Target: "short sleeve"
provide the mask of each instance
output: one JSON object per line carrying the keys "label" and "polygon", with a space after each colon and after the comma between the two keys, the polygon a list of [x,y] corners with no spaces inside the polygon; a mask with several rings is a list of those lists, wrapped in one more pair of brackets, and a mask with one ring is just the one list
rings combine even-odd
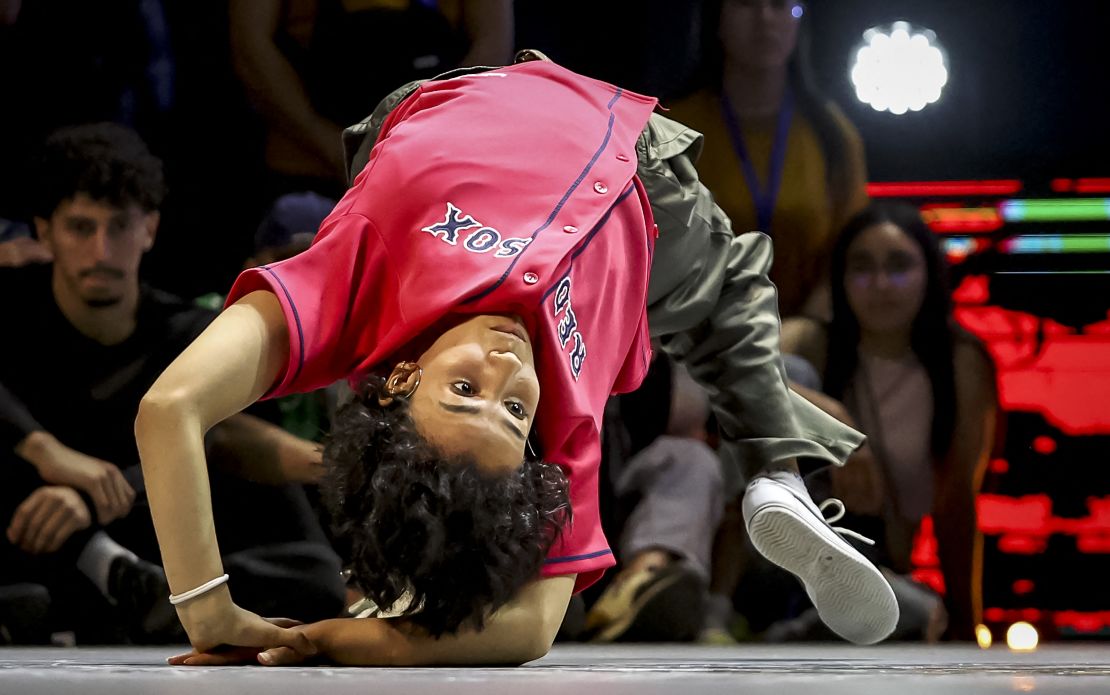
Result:
{"label": "short sleeve", "polygon": [[592,419],[585,418],[578,421],[563,444],[555,447],[559,455],[549,458],[549,462],[558,464],[568,472],[572,518],[564,527],[550,550],[542,568],[542,577],[576,574],[575,593],[584,590],[601,578],[607,568],[614,566],[615,559],[606,539],[601,524],[598,493],[601,449],[600,436]]}
{"label": "short sleeve", "polygon": [[284,261],[243,271],[234,284],[225,303],[229,306],[248,294],[260,290],[272,292],[279,299],[289,330],[289,360],[265,398],[313,391],[350,376],[364,364],[391,325],[396,323],[395,302],[386,299],[397,296],[395,277],[389,269],[387,250],[372,222],[362,215],[348,213],[327,218],[310,249]]}

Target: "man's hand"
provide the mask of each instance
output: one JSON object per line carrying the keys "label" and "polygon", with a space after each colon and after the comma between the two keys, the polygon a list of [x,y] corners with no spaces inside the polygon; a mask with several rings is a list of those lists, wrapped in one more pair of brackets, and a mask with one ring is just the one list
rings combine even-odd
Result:
{"label": "man's hand", "polygon": [[33,554],[44,554],[56,552],[72,534],[89,526],[91,522],[89,510],[79,494],[71,488],[63,486],[44,486],[35,490],[15,511],[6,534],[9,542],[26,552]]}
{"label": "man's hand", "polygon": [[841,500],[848,509],[857,514],[876,515],[882,514],[885,491],[882,474],[878,463],[869,446],[865,445],[855,452],[842,467],[831,467],[830,473],[832,486],[832,496]]}
{"label": "man's hand", "polygon": [[20,267],[32,264],[52,262],[53,257],[49,249],[39,241],[25,237],[20,237],[0,244],[0,267]]}
{"label": "man's hand", "polygon": [[65,485],[86,492],[91,498],[96,508],[98,522],[103,525],[126,515],[130,510],[135,498],[135,492],[123,476],[118,467],[108,462],[89,456],[65,446],[50,434],[43,432],[35,432],[28,436],[16,449],[16,453],[31,462],[45,481],[54,485]]}

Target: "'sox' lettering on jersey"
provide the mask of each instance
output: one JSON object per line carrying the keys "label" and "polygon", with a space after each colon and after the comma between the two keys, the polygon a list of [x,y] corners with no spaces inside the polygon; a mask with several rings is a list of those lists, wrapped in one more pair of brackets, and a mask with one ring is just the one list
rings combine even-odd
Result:
{"label": "'sox' lettering on jersey", "polygon": [[453,246],[457,244],[458,231],[482,226],[469,215],[464,215],[460,209],[448,201],[446,217],[443,221],[420,229],[430,234]]}
{"label": "'sox' lettering on jersey", "polygon": [[570,277],[566,276],[561,280],[552,295],[553,316],[557,318],[562,314],[557,326],[558,337],[564,350],[573,339],[573,346],[569,354],[568,360],[571,372],[577,382],[586,356],[586,344],[583,336],[577,329],[578,323],[572,307],[571,290],[572,286]]}
{"label": "'sox' lettering on jersey", "polygon": [[501,243],[501,248],[495,253],[495,257],[504,258],[515,256],[521,252],[532,242],[532,238],[506,238]]}
{"label": "'sox' lettering on jersey", "polygon": [[468,252],[480,254],[486,253],[496,248],[495,258],[509,258],[518,255],[532,242],[532,238],[504,238],[498,230],[480,223],[473,217],[465,213],[451,202],[447,202],[447,213],[442,221],[423,227],[420,231],[428,233],[439,240],[452,246],[457,246],[459,232],[478,227],[466,237],[463,246]]}
{"label": "'sox' lettering on jersey", "polygon": [[586,356],[586,346],[581,334],[576,331],[574,335],[575,342],[575,346],[570,355],[570,365],[572,371],[577,381]]}
{"label": "'sox' lettering on jersey", "polygon": [[558,324],[558,334],[562,347],[566,347],[572,336],[576,333],[577,325],[577,320],[572,309],[569,307]]}
{"label": "'sox' lettering on jersey", "polygon": [[489,227],[481,227],[469,235],[466,240],[464,245],[467,250],[476,253],[483,253],[488,251],[499,243],[501,239],[500,233],[496,230]]}

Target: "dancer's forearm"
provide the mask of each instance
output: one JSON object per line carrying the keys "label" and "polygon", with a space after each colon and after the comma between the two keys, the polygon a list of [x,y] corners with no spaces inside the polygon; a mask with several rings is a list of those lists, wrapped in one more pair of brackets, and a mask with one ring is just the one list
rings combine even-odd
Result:
{"label": "dancer's forearm", "polygon": [[214,528],[203,443],[204,433],[216,423],[236,413],[260,397],[273,382],[284,361],[287,348],[284,319],[276,299],[270,293],[260,292],[250,295],[224,312],[165,370],[141,402],[136,423],[136,437],[155,526],[169,583],[174,592],[185,592],[223,573]]}
{"label": "dancer's forearm", "polygon": [[573,589],[575,576],[569,575],[538,580],[524,587],[516,597],[491,616],[482,631],[461,631],[455,635],[432,638],[412,629],[403,629],[397,621],[373,619],[344,619],[323,621],[303,628],[323,658],[339,664],[389,666],[472,664],[501,665],[518,665],[544,656],[548,651],[560,626]]}

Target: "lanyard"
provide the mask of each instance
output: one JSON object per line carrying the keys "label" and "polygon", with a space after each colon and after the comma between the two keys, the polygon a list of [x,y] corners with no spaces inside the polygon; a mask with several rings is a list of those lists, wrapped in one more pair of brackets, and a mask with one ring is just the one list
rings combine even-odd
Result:
{"label": "lanyard", "polygon": [[788,85],[785,91],[782,104],[778,114],[767,185],[763,186],[752,162],[743,134],[739,118],[726,95],[722,91],[721,100],[722,114],[736,154],[742,165],[742,171],[753,200],[757,215],[758,230],[770,235],[772,218],[780,188],[785,159],[788,136],[793,114],[793,98],[792,91]]}

